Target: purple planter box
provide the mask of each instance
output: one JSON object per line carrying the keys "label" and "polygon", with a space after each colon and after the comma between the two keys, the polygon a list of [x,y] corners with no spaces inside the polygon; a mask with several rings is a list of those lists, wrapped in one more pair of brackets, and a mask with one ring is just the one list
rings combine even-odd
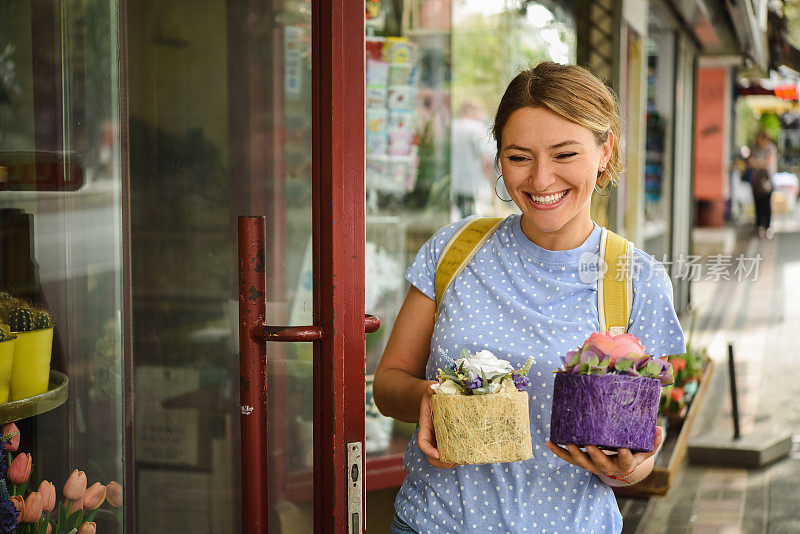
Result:
{"label": "purple planter box", "polygon": [[657,413],[660,399],[661,385],[658,379],[619,374],[586,375],[558,372],[555,379],[551,420],[550,441],[557,444],[573,443],[579,446],[592,445],[607,449],[629,448],[633,452],[649,452],[653,450]]}

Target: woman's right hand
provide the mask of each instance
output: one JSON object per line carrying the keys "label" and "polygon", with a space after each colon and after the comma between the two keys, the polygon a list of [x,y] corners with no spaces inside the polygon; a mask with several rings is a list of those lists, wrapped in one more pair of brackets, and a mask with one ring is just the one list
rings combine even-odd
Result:
{"label": "woman's right hand", "polygon": [[442,468],[452,468],[461,464],[444,462],[440,460],[440,454],[436,446],[436,441],[432,418],[431,397],[436,393],[429,387],[437,381],[426,381],[425,392],[421,399],[419,419],[418,445],[420,449],[426,456],[430,464],[435,467]]}

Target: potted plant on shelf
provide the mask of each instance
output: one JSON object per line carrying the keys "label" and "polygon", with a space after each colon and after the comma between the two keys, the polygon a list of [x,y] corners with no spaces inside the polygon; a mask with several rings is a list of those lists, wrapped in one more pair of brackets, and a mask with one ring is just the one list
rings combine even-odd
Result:
{"label": "potted plant on shelf", "polygon": [[9,326],[0,321],[0,403],[8,402],[9,398],[10,381],[16,341],[16,335],[12,333]]}
{"label": "potted plant on shelf", "polygon": [[46,392],[48,388],[54,324],[50,315],[46,310],[32,308],[23,302],[9,311],[7,320],[10,330],[16,337],[11,375],[9,400],[14,401],[34,396]]}

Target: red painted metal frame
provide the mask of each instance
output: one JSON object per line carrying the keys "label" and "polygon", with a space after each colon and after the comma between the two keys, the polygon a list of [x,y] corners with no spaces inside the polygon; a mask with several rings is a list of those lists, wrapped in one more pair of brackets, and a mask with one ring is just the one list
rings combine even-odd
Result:
{"label": "red painted metal frame", "polygon": [[348,533],[347,500],[348,492],[347,443],[364,441],[364,251],[365,241],[364,178],[364,10],[362,2],[342,0],[312,0],[312,104],[313,196],[314,263],[314,322],[328,334],[314,349],[314,532]]}
{"label": "red painted metal frame", "polygon": [[254,329],[264,324],[266,279],[264,265],[264,252],[266,232],[265,217],[238,217],[239,275],[239,322],[241,433],[241,462],[243,470],[241,479],[242,495],[242,532],[246,534],[259,534],[268,532],[269,495],[268,490],[268,470],[266,382],[266,345],[253,336]]}

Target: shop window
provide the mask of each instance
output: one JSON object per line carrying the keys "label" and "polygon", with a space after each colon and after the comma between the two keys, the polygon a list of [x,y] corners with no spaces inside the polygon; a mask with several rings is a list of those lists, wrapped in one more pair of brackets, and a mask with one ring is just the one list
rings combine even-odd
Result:
{"label": "shop window", "polygon": [[[576,37],[572,2],[451,2],[447,0],[366,1],[366,311],[382,318],[381,330],[366,336],[367,405],[366,448],[369,458],[393,458],[399,474],[399,459],[415,426],[382,417],[370,399],[370,375],[374,373],[409,285],[403,279],[404,270],[427,239],[440,227],[469,215],[504,216],[517,210],[513,204],[502,202],[496,195],[495,143],[490,134],[493,116],[505,88],[518,71],[544,60],[575,63]],[[398,476],[368,477],[367,484],[369,490],[398,484]]]}

